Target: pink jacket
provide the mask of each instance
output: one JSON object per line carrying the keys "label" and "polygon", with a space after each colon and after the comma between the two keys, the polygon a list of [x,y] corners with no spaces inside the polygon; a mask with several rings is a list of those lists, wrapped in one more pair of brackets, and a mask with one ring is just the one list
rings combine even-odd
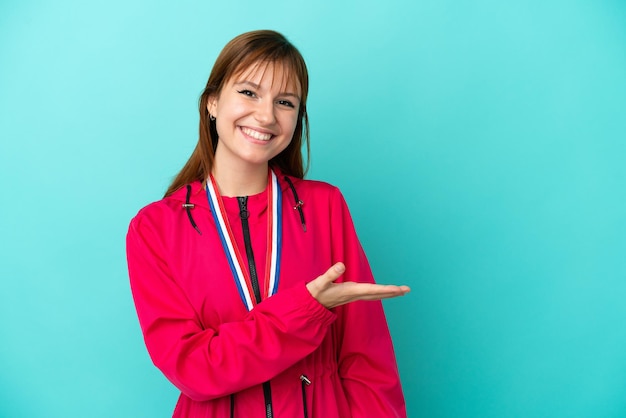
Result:
{"label": "pink jacket", "polygon": [[[355,417],[406,417],[405,405],[391,340],[381,302],[355,302],[330,310],[317,303],[304,285],[323,273],[335,262],[343,261],[347,272],[338,280],[373,282],[371,271],[356,234],[346,203],[338,189],[325,183],[291,178],[299,199],[304,202],[305,232],[295,205],[295,196],[282,175],[278,173],[283,196],[283,243],[278,292],[248,312],[239,296],[211,215],[206,193],[199,182],[192,183],[188,201],[195,206],[189,212],[182,206],[187,199],[185,186],[169,197],[144,207],[131,222],[127,238],[127,252],[131,287],[146,345],[152,361],[181,392],[173,417],[266,417],[262,382],[270,381],[273,417]],[[264,193],[248,197],[250,231],[258,272],[265,272],[267,197]],[[223,198],[241,254],[245,255],[237,198]],[[307,385],[300,380],[303,374],[311,382]],[[191,219],[197,224],[198,231],[191,225]]]}

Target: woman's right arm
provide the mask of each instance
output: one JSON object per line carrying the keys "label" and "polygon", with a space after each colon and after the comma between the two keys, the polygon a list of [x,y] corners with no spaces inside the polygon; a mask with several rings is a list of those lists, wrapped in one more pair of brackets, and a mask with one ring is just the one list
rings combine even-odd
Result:
{"label": "woman's right arm", "polygon": [[221,324],[213,328],[203,328],[197,313],[169,268],[162,239],[157,232],[155,226],[138,216],[131,223],[127,236],[127,255],[131,287],[146,346],[153,362],[176,387],[193,400],[203,401],[231,394],[269,380],[311,353],[319,346],[335,318],[334,314],[313,298],[302,280],[302,285],[282,291],[258,304],[242,321]]}

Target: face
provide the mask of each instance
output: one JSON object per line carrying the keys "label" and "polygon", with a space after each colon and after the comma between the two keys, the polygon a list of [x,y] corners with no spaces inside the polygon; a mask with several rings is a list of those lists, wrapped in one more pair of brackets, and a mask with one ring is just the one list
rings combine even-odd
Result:
{"label": "face", "polygon": [[208,113],[216,118],[216,126],[219,138],[215,154],[215,164],[227,165],[233,168],[247,168],[244,166],[267,166],[268,161],[285,149],[291,141],[296,127],[299,111],[301,92],[297,83],[288,83],[289,78],[282,65],[269,63],[253,66],[228,80],[217,97],[211,97],[207,105]]}

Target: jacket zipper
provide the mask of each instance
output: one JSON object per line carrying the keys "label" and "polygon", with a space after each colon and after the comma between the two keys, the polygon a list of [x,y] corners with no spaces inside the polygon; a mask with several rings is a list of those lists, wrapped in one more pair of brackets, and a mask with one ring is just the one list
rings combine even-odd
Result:
{"label": "jacket zipper", "polygon": [[[257,304],[261,302],[261,297],[253,251],[251,243],[248,218],[249,218],[249,213],[247,209],[248,196],[238,197],[238,199],[242,228],[247,257],[251,283]],[[269,381],[263,383],[263,389],[265,404],[265,410],[266,418],[274,418],[271,393],[271,386]]]}
{"label": "jacket zipper", "polygon": [[261,297],[257,274],[253,251],[251,243],[248,218],[249,218],[249,213],[247,209],[247,204],[248,196],[238,197],[239,207],[245,246],[252,287],[257,304],[261,302]]}

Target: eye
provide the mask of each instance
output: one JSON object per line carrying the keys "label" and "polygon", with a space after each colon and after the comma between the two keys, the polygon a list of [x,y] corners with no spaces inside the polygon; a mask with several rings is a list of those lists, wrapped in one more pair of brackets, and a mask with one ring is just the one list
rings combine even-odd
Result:
{"label": "eye", "polygon": [[279,100],[277,103],[284,106],[292,108],[295,108],[295,106],[291,101],[285,100]]}
{"label": "eye", "polygon": [[237,92],[246,96],[251,97],[256,97],[256,95],[253,91],[245,89],[241,90],[238,90]]}

